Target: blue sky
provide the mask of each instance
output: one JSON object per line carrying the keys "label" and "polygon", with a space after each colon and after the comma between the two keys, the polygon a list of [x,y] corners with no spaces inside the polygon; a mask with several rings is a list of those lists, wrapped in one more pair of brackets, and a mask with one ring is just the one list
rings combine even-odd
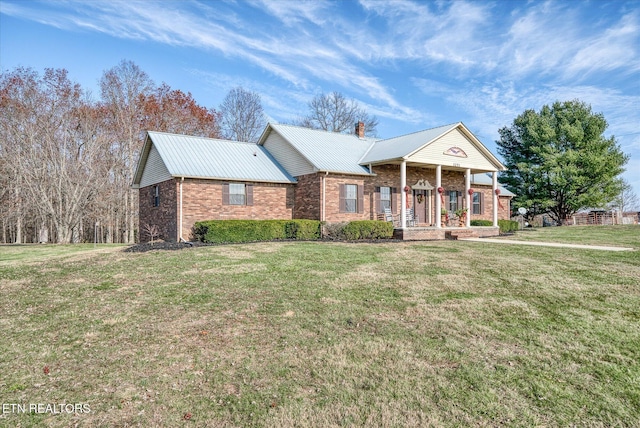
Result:
{"label": "blue sky", "polygon": [[98,81],[103,72],[125,59],[134,61],[158,84],[164,81],[173,88],[190,92],[200,105],[217,108],[229,89],[238,86],[260,93],[269,120],[285,122],[306,114],[308,101],[317,93],[337,91],[356,100],[379,119],[378,135],[385,138],[462,120],[494,153],[498,128],[508,125],[526,109],[577,98],[591,104],[594,111],[603,113],[610,124],[607,135],[615,135],[625,152],[631,156],[624,175],[640,196],[640,1],[420,1],[222,1],[116,1],[58,1],[0,0],[0,67],[5,71],[24,65],[42,72],[45,67],[67,68],[71,78],[98,96]]}

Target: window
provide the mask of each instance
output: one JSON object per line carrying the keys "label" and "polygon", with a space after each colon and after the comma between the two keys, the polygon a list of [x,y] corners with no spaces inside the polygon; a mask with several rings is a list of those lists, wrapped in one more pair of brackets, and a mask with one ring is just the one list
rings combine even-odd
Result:
{"label": "window", "polygon": [[245,205],[246,198],[245,195],[245,183],[229,183],[229,205]]}
{"label": "window", "polygon": [[152,191],[153,198],[152,203],[153,203],[153,207],[158,207],[159,205],[159,187],[158,185],[154,185]]}
{"label": "window", "polygon": [[339,212],[344,213],[363,213],[364,204],[363,199],[364,196],[363,191],[364,185],[348,184],[339,184]]}
{"label": "window", "polygon": [[357,213],[357,185],[346,184],[345,187],[345,212],[352,213]]}
{"label": "window", "polygon": [[223,205],[253,205],[253,184],[235,183],[225,183],[222,187],[222,193]]}
{"label": "window", "polygon": [[449,191],[449,197],[448,210],[451,212],[455,212],[458,208],[458,196],[459,192],[457,191]]}
{"label": "window", "polygon": [[477,192],[474,192],[472,196],[472,214],[482,214],[482,197],[481,193]]}
{"label": "window", "polygon": [[391,209],[391,187],[380,187],[380,210],[382,213],[386,209]]}

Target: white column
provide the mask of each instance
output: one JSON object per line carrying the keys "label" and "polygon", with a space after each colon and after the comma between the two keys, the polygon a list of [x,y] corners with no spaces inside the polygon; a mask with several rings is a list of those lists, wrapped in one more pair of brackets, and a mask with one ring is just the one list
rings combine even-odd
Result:
{"label": "white column", "polygon": [[441,211],[442,207],[441,202],[442,195],[437,191],[441,186],[441,165],[436,165],[436,197],[435,210],[436,220],[435,224],[437,228],[442,228],[441,219]]}
{"label": "white column", "polygon": [[401,186],[400,184],[401,192],[401,207],[400,214],[401,218],[400,221],[400,225],[401,229],[406,229],[406,212],[407,194],[404,189],[406,186],[406,160],[403,160],[400,167],[400,174]]}
{"label": "white column", "polygon": [[471,195],[469,194],[470,186],[471,170],[466,168],[465,179],[465,206],[467,209],[467,213],[465,221],[465,226],[470,228],[470,218],[472,210],[471,203]]}
{"label": "white column", "polygon": [[492,174],[492,180],[493,186],[492,184],[493,202],[493,225],[494,227],[498,227],[498,207],[499,203],[498,198],[496,191],[498,189],[497,178],[497,172],[494,171]]}

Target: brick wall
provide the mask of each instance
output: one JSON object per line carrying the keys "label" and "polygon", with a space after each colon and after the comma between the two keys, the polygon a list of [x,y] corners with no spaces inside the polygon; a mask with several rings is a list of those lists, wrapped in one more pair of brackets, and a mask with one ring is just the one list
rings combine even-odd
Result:
{"label": "brick wall", "polygon": [[293,215],[294,199],[294,184],[266,183],[253,183],[253,205],[222,205],[222,186],[225,181],[197,179],[185,179],[182,186],[183,196],[183,219],[182,236],[186,239],[193,239],[192,228],[196,221],[206,220],[243,219],[263,220],[268,219],[291,219]]}
{"label": "brick wall", "polygon": [[[398,213],[400,212],[400,165],[384,165],[373,167],[376,176],[363,176],[332,174],[310,174],[297,177],[298,184],[253,183],[253,195],[254,205],[222,205],[222,186],[225,181],[198,179],[185,179],[182,185],[183,197],[183,219],[182,238],[192,239],[192,227],[196,221],[216,219],[321,219],[322,177],[325,181],[325,219],[329,222],[376,219],[378,214],[375,206],[375,187],[382,186],[396,188],[398,192],[393,194]],[[153,208],[153,185],[139,189],[140,205],[139,229],[141,243],[150,239],[145,229],[146,224],[158,226],[160,239],[173,241],[177,239],[177,230],[179,219],[179,180],[173,179],[160,183],[160,206]],[[363,185],[363,213],[340,213],[339,189],[341,184]],[[442,185],[445,190],[458,190],[464,194],[464,173],[456,171],[442,171]],[[410,187],[422,178],[435,187],[435,169],[407,167],[407,183]],[[470,214],[472,219],[492,220],[492,209],[493,203],[491,187],[477,185],[473,188],[484,193],[484,209],[481,215]],[[510,219],[510,197],[501,197],[502,206],[499,210],[499,219]],[[432,219],[435,219],[435,198],[440,196],[434,188],[432,192]],[[413,203],[411,192],[408,196],[411,207]]]}
{"label": "brick wall", "polygon": [[147,186],[139,189],[139,242],[148,242],[151,238],[147,230],[147,225],[152,226],[157,226],[159,234],[155,239],[161,239],[169,241],[175,241],[177,228],[177,184],[176,180],[173,179],[158,183],[159,188],[159,206],[153,207],[154,189],[155,186]]}
{"label": "brick wall", "polygon": [[[493,220],[493,194],[492,187],[484,185],[480,185],[476,184],[471,186],[475,191],[483,194],[484,200],[484,205],[481,214],[471,215],[470,219]],[[500,196],[500,202],[498,208],[498,219],[502,219],[506,220],[510,219],[510,205],[511,197]]]}
{"label": "brick wall", "polygon": [[296,177],[298,182],[295,186],[295,200],[293,217],[297,219],[302,219],[321,220],[321,199],[322,177],[324,174],[315,173]]}

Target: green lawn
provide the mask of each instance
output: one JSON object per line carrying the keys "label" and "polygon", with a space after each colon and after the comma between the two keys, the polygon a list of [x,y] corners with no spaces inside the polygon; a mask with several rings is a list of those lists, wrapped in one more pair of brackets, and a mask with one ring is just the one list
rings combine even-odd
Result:
{"label": "green lawn", "polygon": [[[43,256],[13,257],[13,247],[0,247],[0,260],[14,260],[0,265],[0,403],[87,403],[90,414],[0,414],[0,426],[266,426],[525,426],[636,426],[640,420],[640,252],[611,252],[494,244],[483,242],[433,242],[362,244],[311,242],[266,243],[196,248],[179,251],[132,254],[113,248],[97,252],[90,248],[60,257],[67,247],[33,246]],[[640,228],[627,228],[622,235],[616,227],[596,231],[607,245],[639,246]],[[548,228],[544,233],[561,234],[565,228]]]}
{"label": "green lawn", "polygon": [[577,244],[595,245],[618,246],[635,248],[640,250],[640,225],[617,225],[615,226],[581,226],[559,227],[533,228],[527,228],[511,236],[505,236],[504,239],[516,239],[520,240],[553,242]]}

